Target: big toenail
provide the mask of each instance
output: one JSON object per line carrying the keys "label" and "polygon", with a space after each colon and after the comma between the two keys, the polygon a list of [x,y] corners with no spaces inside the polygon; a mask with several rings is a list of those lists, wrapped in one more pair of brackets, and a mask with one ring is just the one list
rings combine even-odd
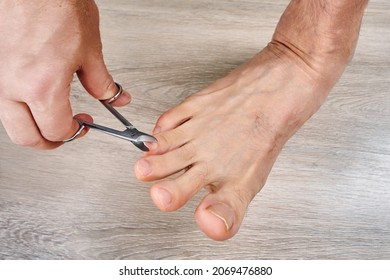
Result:
{"label": "big toenail", "polygon": [[228,231],[232,228],[234,221],[235,214],[232,208],[227,205],[224,203],[215,203],[205,209],[207,210],[215,216],[224,222],[226,229],[226,231]]}
{"label": "big toenail", "polygon": [[172,200],[172,196],[170,192],[163,188],[158,188],[157,191],[157,198],[160,202],[162,205],[162,206],[166,207],[170,204]]}
{"label": "big toenail", "polygon": [[150,174],[152,170],[150,165],[146,160],[142,159],[138,161],[136,167],[138,173],[142,176],[146,176]]}

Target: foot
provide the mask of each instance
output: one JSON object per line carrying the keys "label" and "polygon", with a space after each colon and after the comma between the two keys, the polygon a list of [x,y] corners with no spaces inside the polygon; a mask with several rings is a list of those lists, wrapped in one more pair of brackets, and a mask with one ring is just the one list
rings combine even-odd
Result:
{"label": "foot", "polygon": [[216,240],[225,240],[237,233],[249,204],[264,185],[274,163],[284,144],[294,133],[319,107],[330,88],[304,63],[294,59],[288,55],[282,55],[280,48],[271,44],[251,60],[205,89],[191,96],[181,104],[165,113],[158,120],[154,132],[159,143],[149,143],[150,152],[138,161],[135,167],[136,176],[143,181],[161,180],[151,187],[151,198],[158,208],[164,211],[174,211],[181,207],[203,188],[207,189],[208,193],[200,203],[195,213],[195,220],[200,229],[209,237]]}

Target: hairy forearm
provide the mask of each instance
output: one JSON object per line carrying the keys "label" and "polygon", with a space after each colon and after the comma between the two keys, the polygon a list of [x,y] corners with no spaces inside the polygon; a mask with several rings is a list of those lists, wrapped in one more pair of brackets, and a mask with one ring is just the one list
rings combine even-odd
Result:
{"label": "hairy forearm", "polygon": [[344,68],[353,55],[359,33],[361,22],[368,0],[292,0],[281,18],[274,35],[271,44],[276,52],[280,50],[286,53],[286,49],[289,55],[303,61],[309,68],[322,75],[327,74],[332,75],[334,79],[338,79]]}

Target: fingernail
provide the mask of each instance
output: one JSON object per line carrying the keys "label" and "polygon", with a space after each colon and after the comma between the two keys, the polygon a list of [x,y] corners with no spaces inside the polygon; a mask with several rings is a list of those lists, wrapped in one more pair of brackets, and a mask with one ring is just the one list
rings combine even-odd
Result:
{"label": "fingernail", "polygon": [[172,200],[172,196],[170,192],[163,188],[159,188],[157,191],[157,198],[162,205],[166,207],[170,204]]}
{"label": "fingernail", "polygon": [[142,159],[138,161],[136,165],[137,172],[144,177],[148,175],[152,172],[150,164],[146,161],[146,160]]}
{"label": "fingernail", "polygon": [[220,203],[220,202],[212,205],[206,208],[209,212],[221,220],[222,220],[225,225],[226,231],[229,231],[232,227],[234,223],[234,220],[235,214],[232,208],[225,204],[226,203]]}
{"label": "fingernail", "polygon": [[157,133],[161,132],[161,127],[160,126],[156,126],[153,131],[153,134],[157,134]]}

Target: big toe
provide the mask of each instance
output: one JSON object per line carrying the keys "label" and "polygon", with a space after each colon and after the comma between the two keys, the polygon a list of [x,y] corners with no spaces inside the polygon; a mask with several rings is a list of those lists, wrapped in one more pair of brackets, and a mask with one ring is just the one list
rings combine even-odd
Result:
{"label": "big toe", "polygon": [[195,212],[195,220],[199,228],[210,238],[220,241],[228,239],[234,236],[238,231],[250,202],[253,199],[254,195],[248,195],[248,193],[235,191],[228,188],[222,188],[216,192],[208,194],[202,201]]}

